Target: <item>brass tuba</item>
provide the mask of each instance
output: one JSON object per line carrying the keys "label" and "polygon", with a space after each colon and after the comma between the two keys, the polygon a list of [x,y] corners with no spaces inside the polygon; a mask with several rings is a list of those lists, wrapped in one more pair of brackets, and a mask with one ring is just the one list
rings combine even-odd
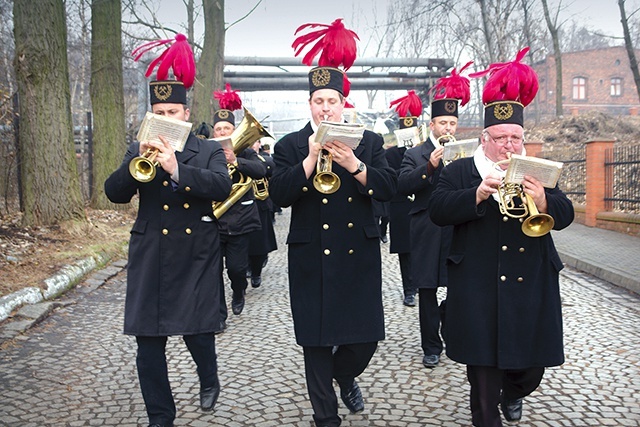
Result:
{"label": "brass tuba", "polygon": [[327,194],[331,194],[335,192],[340,188],[341,182],[340,178],[336,174],[332,172],[332,156],[326,149],[321,149],[318,158],[316,168],[316,174],[313,179],[313,185],[320,193]]}
{"label": "brass tuba", "polygon": [[140,182],[146,183],[152,181],[156,174],[156,170],[159,165],[155,160],[159,151],[158,149],[147,149],[143,154],[132,159],[129,164],[129,171],[133,178]]}
{"label": "brass tuba", "polygon": [[[270,133],[259,123],[246,107],[243,107],[244,113],[244,117],[230,136],[234,154],[237,155],[252,145],[258,140],[263,137],[272,137]],[[252,178],[241,174],[237,169],[235,165],[228,164],[229,176],[233,179],[234,174],[237,173],[239,177],[238,183],[233,183],[230,195],[226,200],[220,202],[216,201],[212,202],[213,213],[215,217],[219,219],[224,213],[247,193],[253,187]]]}
{"label": "brass tuba", "polygon": [[[540,237],[545,235],[550,232],[554,225],[554,221],[553,217],[547,214],[539,212],[532,197],[524,192],[523,186],[518,183],[508,183],[503,179],[498,189],[499,206],[501,214],[514,218],[526,218],[522,223],[522,232],[529,237]],[[498,162],[494,163],[494,168],[498,168],[502,164],[509,163],[511,159],[506,159]],[[520,200],[519,204],[516,200],[516,197]]]}

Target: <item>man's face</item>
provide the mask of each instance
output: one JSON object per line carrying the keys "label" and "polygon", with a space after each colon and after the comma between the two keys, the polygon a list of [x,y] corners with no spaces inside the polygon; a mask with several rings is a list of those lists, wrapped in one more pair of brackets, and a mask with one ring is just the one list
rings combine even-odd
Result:
{"label": "man's face", "polygon": [[231,135],[235,129],[235,126],[234,126],[230,123],[226,121],[220,121],[216,123],[215,122],[213,129],[213,137],[215,138],[227,136]]}
{"label": "man's face", "polygon": [[341,96],[339,92],[333,89],[319,89],[312,94],[309,102],[312,118],[317,126],[322,121],[341,122],[345,99]]}
{"label": "man's face", "polygon": [[457,117],[453,116],[440,116],[433,118],[430,122],[430,129],[433,136],[436,140],[443,135],[455,135],[458,121]]}
{"label": "man's face", "polygon": [[[482,132],[481,142],[485,156],[494,163],[509,158],[510,154],[522,154],[524,142],[523,137],[524,130],[520,125],[514,124],[499,124],[488,127]],[[506,163],[503,168],[506,169]]]}
{"label": "man's face", "polygon": [[182,104],[162,103],[159,103],[152,105],[152,113],[162,115],[184,121],[188,121],[190,113],[190,110]]}

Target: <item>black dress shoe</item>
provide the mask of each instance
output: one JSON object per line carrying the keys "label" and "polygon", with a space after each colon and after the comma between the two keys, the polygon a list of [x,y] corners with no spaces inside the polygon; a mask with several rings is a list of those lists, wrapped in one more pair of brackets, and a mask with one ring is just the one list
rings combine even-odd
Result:
{"label": "black dress shoe", "polygon": [[355,413],[360,412],[364,410],[364,403],[361,391],[355,380],[354,380],[351,386],[346,390],[341,388],[340,395],[343,402],[347,408],[351,413]]}
{"label": "black dress shoe", "polygon": [[501,409],[506,420],[509,421],[517,421],[521,419],[522,413],[523,399],[521,398],[513,400],[506,400],[502,395],[501,402]]}
{"label": "black dress shoe", "polygon": [[416,302],[415,295],[411,294],[407,294],[404,298],[403,303],[405,306],[409,306],[412,307],[416,306]]}
{"label": "black dress shoe", "polygon": [[218,398],[220,393],[220,385],[214,386],[202,389],[200,392],[200,406],[203,411],[213,411]]}
{"label": "black dress shoe", "polygon": [[436,367],[439,363],[440,359],[440,355],[425,355],[422,362],[424,366],[428,368],[432,368]]}
{"label": "black dress shoe", "polygon": [[233,314],[238,315],[242,313],[245,303],[244,291],[240,296],[240,297],[233,296],[232,299],[231,305]]}
{"label": "black dress shoe", "polygon": [[261,276],[256,276],[258,277],[251,277],[251,285],[253,288],[257,288],[260,287],[261,283]]}

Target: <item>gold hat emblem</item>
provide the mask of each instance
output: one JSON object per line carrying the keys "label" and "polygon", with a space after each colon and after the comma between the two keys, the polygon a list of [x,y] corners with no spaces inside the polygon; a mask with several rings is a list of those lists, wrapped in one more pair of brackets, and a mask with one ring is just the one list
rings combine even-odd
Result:
{"label": "gold hat emblem", "polygon": [[404,126],[408,128],[409,127],[413,127],[414,125],[414,118],[412,117],[405,117],[403,120],[403,122]]}
{"label": "gold hat emblem", "polygon": [[499,104],[494,107],[494,117],[498,120],[502,121],[507,120],[512,117],[512,116],[514,112],[513,108],[511,104],[506,103],[504,104]]}
{"label": "gold hat emblem", "polygon": [[312,84],[316,87],[322,87],[328,85],[330,81],[330,73],[328,70],[320,68],[313,71],[312,76]]}
{"label": "gold hat emblem", "polygon": [[172,89],[171,85],[167,84],[163,85],[155,85],[154,88],[154,93],[156,98],[161,101],[165,101],[166,100],[170,97],[172,93]]}
{"label": "gold hat emblem", "polygon": [[454,101],[447,101],[446,103],[445,101],[444,107],[445,111],[449,113],[453,113],[456,111],[457,103]]}
{"label": "gold hat emblem", "polygon": [[227,110],[222,110],[218,111],[218,117],[221,119],[227,119],[229,116],[229,111]]}

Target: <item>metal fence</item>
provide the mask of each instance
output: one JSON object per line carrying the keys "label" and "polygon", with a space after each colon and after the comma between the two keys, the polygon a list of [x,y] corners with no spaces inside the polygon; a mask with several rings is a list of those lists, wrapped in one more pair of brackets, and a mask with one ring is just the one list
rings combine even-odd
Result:
{"label": "metal fence", "polygon": [[606,185],[605,202],[607,202],[607,210],[630,213],[640,213],[640,145],[628,146],[614,147],[606,150],[605,155],[605,175]]}

